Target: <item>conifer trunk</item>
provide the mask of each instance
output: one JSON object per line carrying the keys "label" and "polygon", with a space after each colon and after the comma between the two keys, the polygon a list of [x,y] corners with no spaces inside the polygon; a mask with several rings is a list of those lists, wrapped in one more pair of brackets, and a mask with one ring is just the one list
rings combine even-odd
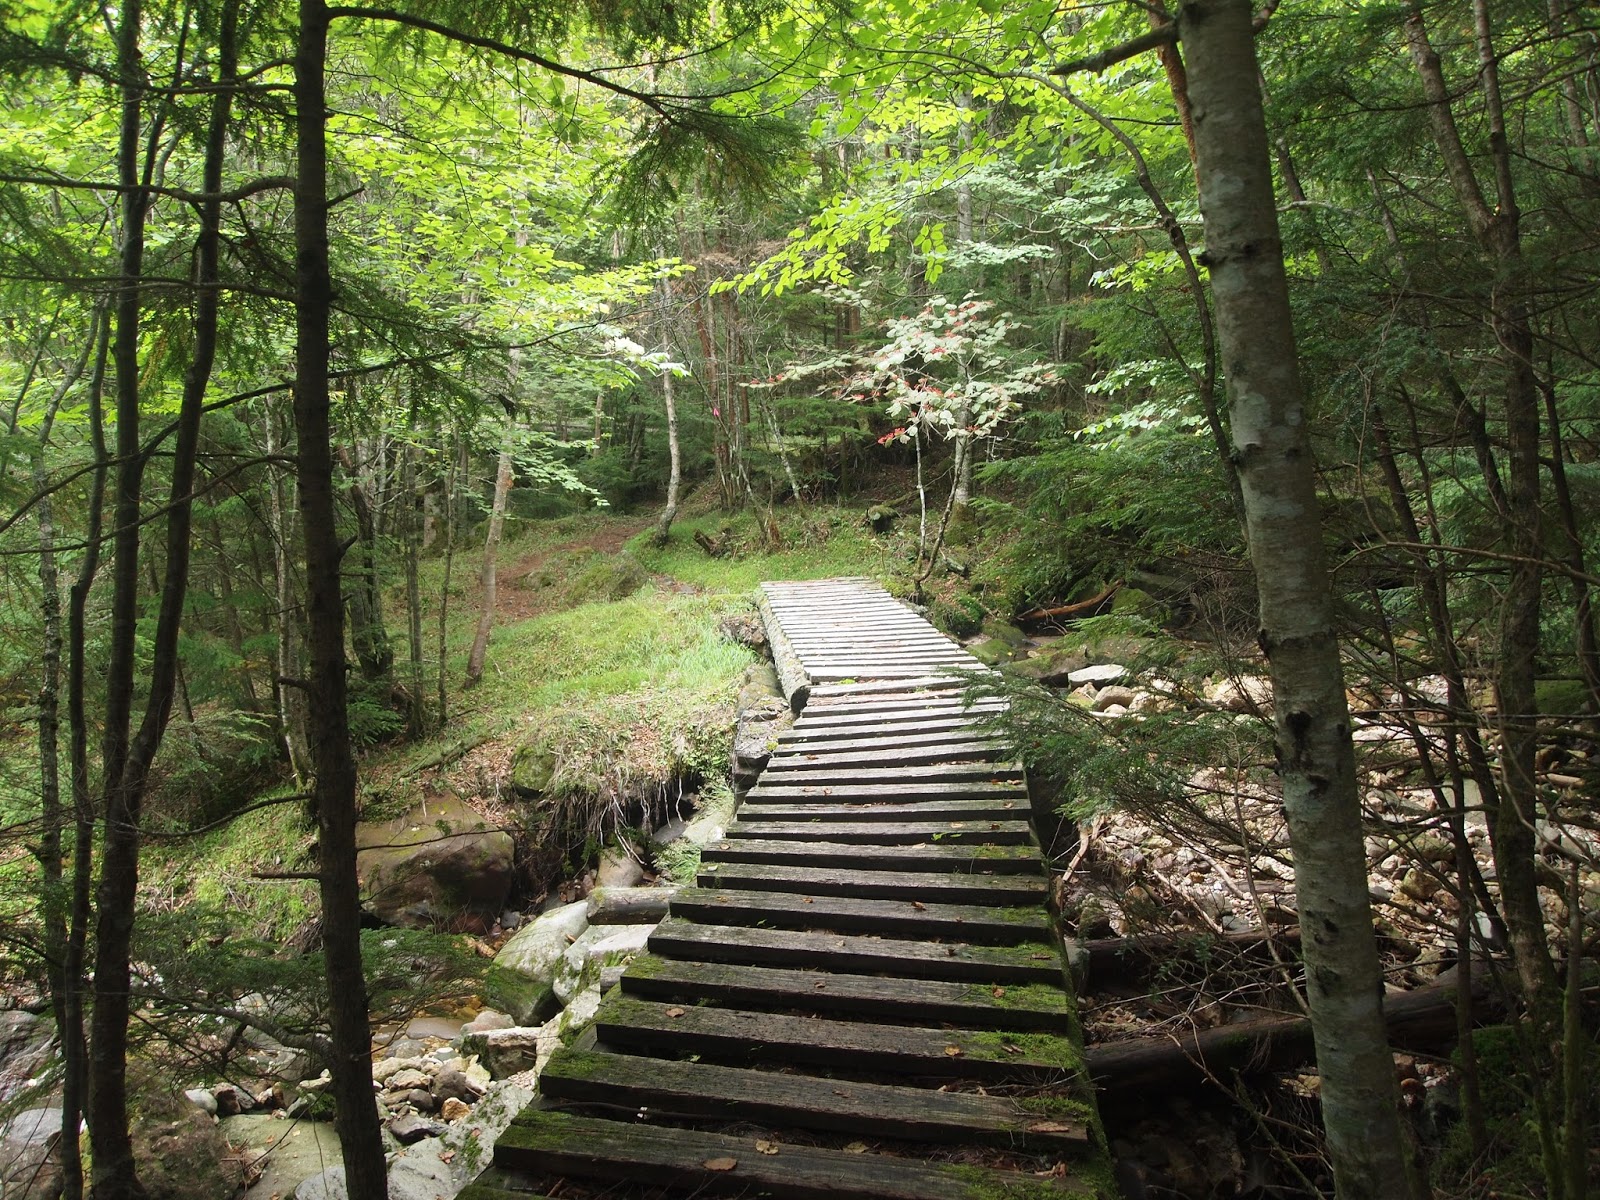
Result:
{"label": "conifer trunk", "polygon": [[1248,0],[1198,0],[1185,6],[1179,19],[1188,61],[1202,211],[1232,423],[1232,436],[1245,505],[1249,546],[1260,594],[1260,643],[1268,659],[1274,692],[1280,774],[1296,869],[1309,1005],[1318,1057],[1323,1114],[1338,1195],[1344,1200],[1413,1195],[1399,1122],[1394,1072],[1383,1023],[1381,978],[1368,895],[1351,733],[1321,534],[1320,516],[1278,227]]}
{"label": "conifer trunk", "polygon": [[294,407],[297,438],[297,473],[305,563],[309,664],[307,687],[320,863],[319,868],[335,1120],[351,1200],[386,1200],[386,1164],[372,1088],[367,996],[360,948],[360,902],[356,870],[356,769],[348,729],[344,617],[340,575],[342,548],[337,534],[329,392],[329,323],[332,295],[329,261],[324,72],[328,30],[327,6],[320,0],[300,0],[294,65],[298,170],[294,195],[296,246],[296,358]]}
{"label": "conifer trunk", "polygon": [[115,303],[115,332],[112,354],[115,375],[116,447],[112,535],[113,573],[102,748],[104,839],[102,845],[92,1014],[87,1068],[88,1094],[86,1110],[93,1154],[93,1191],[105,1200],[134,1200],[145,1196],[134,1167],[127,1117],[126,1056],[130,973],[128,961],[137,877],[137,839],[123,781],[131,727],[138,610],[140,518],[144,459],[139,443],[139,324],[147,192],[140,187],[143,61],[140,48],[141,0],[129,0],[122,8],[117,35],[117,66],[122,89],[118,157],[121,217],[120,286]]}

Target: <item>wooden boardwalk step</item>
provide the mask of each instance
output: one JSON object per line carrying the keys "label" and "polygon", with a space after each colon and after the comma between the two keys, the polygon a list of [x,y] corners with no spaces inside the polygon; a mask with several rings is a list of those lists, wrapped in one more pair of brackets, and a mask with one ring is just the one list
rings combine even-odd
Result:
{"label": "wooden boardwalk step", "polygon": [[901,737],[957,731],[987,732],[983,715],[954,714],[903,724],[890,724],[877,719],[833,726],[800,724],[779,733],[777,739],[779,745],[828,743],[866,738],[876,741],[898,741]]}
{"label": "wooden boardwalk step", "polygon": [[817,766],[805,771],[769,770],[762,775],[767,787],[835,787],[845,789],[861,784],[1010,784],[1019,796],[1025,791],[1020,763],[979,762],[975,763],[918,763],[914,766],[871,766],[867,768],[848,766],[834,770]]}
{"label": "wooden boardwalk step", "polygon": [[878,702],[890,696],[914,698],[918,693],[948,692],[957,693],[971,685],[971,680],[950,675],[925,673],[909,678],[889,678],[851,682],[839,682],[815,688],[812,692],[813,702],[818,703],[821,711],[837,711],[831,701],[845,702],[869,697]]}
{"label": "wooden boardwalk step", "polygon": [[887,977],[773,967],[684,961],[649,955],[634,959],[622,976],[621,987],[625,994],[656,1000],[711,1001],[730,1008],[812,1011],[907,1024],[935,1023],[1005,1031],[1066,1033],[1073,1028],[1074,1016],[1070,998],[1059,984],[1009,986]]}
{"label": "wooden boardwalk step", "polygon": [[1015,1200],[1032,1200],[1057,1194],[1064,1198],[1088,1194],[1082,1181],[1068,1177],[1040,1180],[1026,1173],[934,1163],[881,1154],[840,1151],[769,1142],[767,1153],[759,1149],[755,1138],[603,1120],[535,1109],[526,1111],[500,1136],[494,1159],[503,1166],[619,1182],[639,1182],[685,1195],[771,1196],[776,1200],[1010,1200],[1015,1187]]}
{"label": "wooden boardwalk step", "polygon": [[[926,843],[975,843],[989,845],[1026,845],[1031,839],[1031,829],[1026,821],[1013,820],[885,822],[839,821],[830,823],[825,831],[829,841],[871,845],[914,845]],[[810,840],[821,836],[814,822],[759,821],[750,823],[736,822],[726,830],[725,836],[730,839],[751,837],[790,840]]]}
{"label": "wooden boardwalk step", "polygon": [[844,1132],[859,1136],[938,1141],[965,1139],[996,1147],[1076,1151],[1089,1144],[1085,1122],[1046,1115],[1009,1098],[859,1082],[847,1082],[794,1074],[567,1049],[556,1053],[540,1075],[539,1090],[550,1101],[604,1105],[631,1114],[646,1112],[653,1119],[694,1118]]}
{"label": "wooden boardwalk step", "polygon": [[1032,847],[941,844],[902,846],[857,845],[838,842],[795,842],[757,838],[737,838],[714,843],[702,849],[702,862],[747,862],[828,867],[852,867],[864,870],[963,871],[978,873],[1040,873],[1043,860]]}
{"label": "wooden boardwalk step", "polygon": [[696,881],[702,888],[719,886],[800,893],[804,895],[916,900],[936,902],[1042,906],[1049,892],[1044,877],[1034,874],[1010,874],[998,875],[890,870],[837,869],[765,863],[703,862]]}
{"label": "wooden boardwalk step", "polygon": [[1013,820],[1029,811],[1026,799],[997,797],[986,799],[932,799],[905,803],[873,800],[841,803],[810,802],[794,803],[758,800],[744,803],[738,811],[739,822],[796,821],[814,821],[813,830],[818,837],[828,837],[827,824],[835,821],[980,820]]}
{"label": "wooden boardwalk step", "polygon": [[1038,907],[1006,908],[983,905],[930,904],[920,900],[858,899],[718,888],[681,888],[672,899],[672,915],[698,922],[726,925],[759,925],[764,928],[874,933],[897,938],[915,937],[997,945],[1047,942],[1052,931]]}
{"label": "wooden boardwalk step", "polygon": [[826,754],[831,755],[861,751],[870,751],[881,754],[886,748],[895,748],[897,761],[901,761],[900,750],[918,747],[944,747],[975,743],[992,744],[1002,740],[996,735],[972,728],[957,728],[946,730],[912,733],[891,732],[879,735],[869,735],[848,739],[824,739],[824,743],[814,746],[805,738],[793,738],[786,742],[780,737],[779,748],[775,756]]}
{"label": "wooden boardwalk step", "polygon": [[699,922],[671,916],[650,935],[649,952],[667,957],[714,962],[813,968],[860,973],[894,974],[902,977],[1004,985],[1013,984],[1063,984],[1062,963],[1054,948],[1043,941],[1002,946],[975,945],[954,941],[944,943],[806,930],[752,928]]}
{"label": "wooden boardwalk step", "polygon": [[793,771],[786,767],[770,768],[762,773],[762,787],[832,787],[843,790],[875,784],[904,787],[925,787],[932,784],[993,784],[1020,796],[1025,789],[1021,765],[996,760],[963,763],[911,763],[905,766],[825,766],[818,763]]}
{"label": "wooden boardwalk step", "polygon": [[914,702],[866,702],[845,706],[807,706],[796,721],[795,729],[814,729],[832,727],[845,727],[866,723],[901,726],[916,725],[928,720],[967,717],[982,718],[1005,710],[1005,703],[999,700],[978,700],[969,705],[958,695],[941,695]]}
{"label": "wooden boardwalk step", "polygon": [[1013,749],[998,738],[952,740],[937,744],[899,748],[877,747],[852,751],[835,749],[779,750],[769,759],[769,769],[781,771],[805,771],[815,769],[837,770],[857,767],[868,769],[888,766],[905,767],[923,764],[996,761],[1007,758]]}
{"label": "wooden boardwalk step", "polygon": [[978,798],[1026,796],[1026,789],[1019,780],[979,779],[970,781],[934,782],[913,779],[905,782],[890,781],[840,785],[783,783],[767,786],[759,782],[748,795],[752,798],[795,800],[826,799],[834,801],[868,799],[909,801],[916,798]]}
{"label": "wooden boardwalk step", "polygon": [[1070,1039],[1042,1033],[997,1033],[993,1031],[924,1028],[707,1007],[680,1006],[640,1000],[615,991],[602,1003],[594,1022],[601,1048],[702,1056],[722,1061],[803,1064],[841,1072],[894,1072],[913,1079],[970,1080],[980,1084],[1035,1082],[1070,1083],[1082,1069],[1082,1055]]}

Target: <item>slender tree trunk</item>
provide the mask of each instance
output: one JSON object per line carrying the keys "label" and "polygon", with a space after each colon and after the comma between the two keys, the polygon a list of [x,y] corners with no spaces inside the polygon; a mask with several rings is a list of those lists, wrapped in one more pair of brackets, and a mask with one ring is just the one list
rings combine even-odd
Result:
{"label": "slender tree trunk", "polygon": [[351,476],[346,490],[356,519],[357,534],[354,570],[347,573],[346,601],[350,619],[350,640],[363,676],[370,680],[381,680],[389,674],[393,665],[393,653],[384,619],[381,583],[378,570],[377,531],[370,498],[358,475],[354,455],[344,454],[341,461]]}
{"label": "slender tree trunk", "polygon": [[1398,1095],[1382,1014],[1381,972],[1372,927],[1351,732],[1321,533],[1320,515],[1278,226],[1248,0],[1193,0],[1179,16],[1188,65],[1207,250],[1251,555],[1260,593],[1261,641],[1273,682],[1280,775],[1295,861],[1310,1011],[1321,1079],[1322,1112],[1339,1196],[1344,1200],[1414,1195],[1409,1162],[1398,1118]]}
{"label": "slender tree trunk", "polygon": [[1556,393],[1553,385],[1541,385],[1550,446],[1550,473],[1564,540],[1562,557],[1571,571],[1569,580],[1574,602],[1575,648],[1581,674],[1589,691],[1589,705],[1592,714],[1600,719],[1600,639],[1597,635],[1592,599],[1587,579],[1587,566],[1581,527],[1566,470],[1566,454]]}
{"label": "slender tree trunk", "polygon": [[426,732],[427,720],[424,681],[423,614],[419,572],[419,540],[423,533],[421,503],[416,495],[416,477],[413,449],[408,445],[402,452],[401,471],[401,489],[407,520],[403,535],[407,603],[408,693],[407,725],[410,736],[420,738]]}
{"label": "slender tree trunk", "polygon": [[98,304],[93,310],[83,352],[54,390],[40,426],[32,473],[39,548],[39,575],[42,627],[37,732],[40,761],[40,801],[41,831],[37,851],[43,885],[40,905],[45,944],[48,982],[58,1029],[65,1027],[64,1010],[67,983],[63,974],[69,906],[63,891],[63,834],[66,824],[60,776],[60,704],[63,645],[61,593],[52,497],[45,465],[53,427],[62,401],[81,376],[94,353],[103,312]]}
{"label": "slender tree trunk", "polygon": [[436,627],[437,662],[436,681],[436,713],[437,727],[443,728],[448,722],[447,657],[447,622],[457,535],[458,497],[460,479],[466,475],[468,467],[467,451],[464,439],[459,439],[453,466],[446,479],[444,571]]}
{"label": "slender tree trunk", "polygon": [[248,665],[243,627],[233,585],[233,571],[229,553],[225,546],[220,523],[214,519],[209,524],[210,543],[217,560],[219,598],[226,615],[230,644],[238,663],[239,680],[244,696],[245,702],[251,711],[259,711],[260,703],[253,672]]}
{"label": "slender tree trunk", "polygon": [[1534,873],[1536,798],[1535,769],[1537,705],[1534,685],[1542,589],[1542,527],[1540,509],[1540,435],[1539,402],[1532,364],[1533,339],[1526,295],[1528,280],[1520,242],[1520,222],[1486,0],[1473,0],[1474,21],[1495,182],[1496,204],[1488,204],[1462,143],[1439,58],[1430,43],[1421,9],[1413,4],[1405,21],[1405,35],[1421,81],[1437,145],[1469,225],[1482,245],[1496,273],[1489,313],[1505,380],[1506,465],[1505,518],[1511,562],[1503,600],[1496,682],[1501,755],[1499,802],[1491,816],[1492,844],[1505,914],[1520,980],[1531,1003],[1557,986]]}
{"label": "slender tree trunk", "polygon": [[[297,533],[281,464],[272,463],[268,493],[268,507],[272,538],[275,597],[275,680],[273,690],[281,736],[297,788],[304,790],[310,786],[312,771],[307,720],[307,700],[302,678],[301,615],[292,549]],[[274,459],[284,450],[279,437],[279,415],[274,405],[268,404],[265,409],[267,455]]]}
{"label": "slender tree trunk", "polygon": [[115,376],[116,458],[113,510],[113,576],[102,745],[103,810],[106,823],[102,855],[88,1070],[87,1114],[93,1153],[93,1191],[101,1200],[132,1200],[145,1196],[135,1170],[127,1118],[126,1051],[130,975],[128,962],[137,871],[137,839],[124,782],[132,717],[138,601],[142,482],[145,459],[139,441],[139,325],[142,296],[140,288],[148,194],[141,185],[140,160],[144,69],[140,47],[141,1],[129,0],[122,8],[117,35],[117,65],[122,89],[117,173],[121,187],[121,285],[115,297],[116,328],[112,351]]}
{"label": "slender tree trunk", "polygon": [[318,844],[335,1122],[351,1200],[387,1200],[387,1178],[383,1144],[372,1090],[367,995],[360,946],[360,907],[355,846],[357,778],[348,725],[340,544],[337,536],[329,392],[329,321],[332,296],[328,242],[325,67],[329,18],[323,0],[300,0],[294,64],[298,171],[294,193],[296,245],[296,354],[294,408],[297,439],[297,473],[305,564],[309,661],[308,691]]}
{"label": "slender tree trunk", "polygon": [[499,455],[490,517],[485,543],[484,559],[480,574],[480,583],[482,596],[480,614],[466,672],[466,686],[473,687],[481,680],[495,611],[497,587],[497,556],[501,539],[508,498],[514,479],[513,461],[509,448],[502,448]]}
{"label": "slender tree trunk", "polygon": [[87,406],[90,442],[94,460],[84,537],[85,550],[79,571],[69,591],[67,614],[67,711],[70,778],[74,821],[71,898],[62,971],[64,990],[59,1038],[62,1049],[62,1135],[58,1143],[65,1200],[80,1200],[85,1192],[79,1138],[87,1094],[87,1046],[84,1034],[85,963],[88,929],[91,918],[92,856],[96,812],[90,789],[88,741],[89,722],[86,710],[86,615],[88,598],[98,572],[109,459],[104,435],[103,396],[110,332],[108,314],[102,308]]}
{"label": "slender tree trunk", "polygon": [[[654,539],[658,546],[666,545],[670,536],[670,530],[677,512],[681,482],[681,461],[674,377],[672,370],[663,368],[661,374],[669,447],[669,474],[666,502],[658,521]],[[660,307],[662,322],[661,346],[664,354],[670,351],[668,324],[670,316],[670,293],[667,279],[663,274],[659,286]]]}

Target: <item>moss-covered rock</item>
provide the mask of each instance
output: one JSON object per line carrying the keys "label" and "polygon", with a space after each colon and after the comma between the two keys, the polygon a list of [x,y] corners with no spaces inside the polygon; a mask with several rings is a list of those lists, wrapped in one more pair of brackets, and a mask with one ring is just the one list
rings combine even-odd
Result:
{"label": "moss-covered rock", "polygon": [[543,738],[535,738],[519,747],[514,754],[510,771],[511,786],[518,794],[528,798],[536,798],[549,789],[555,775],[557,760],[554,751]]}
{"label": "moss-covered rock", "polygon": [[358,870],[363,886],[365,907],[384,923],[415,928],[463,930],[485,928],[504,907],[514,876],[514,841],[508,833],[491,827],[480,815],[456,798],[436,798],[394,820],[358,826]]}
{"label": "moss-covered rock", "polygon": [[512,1017],[520,1025],[534,1024],[551,1014],[558,1005],[553,983],[565,953],[587,925],[587,903],[579,900],[544,914],[520,930],[501,948],[485,977],[484,997],[488,1004]]}

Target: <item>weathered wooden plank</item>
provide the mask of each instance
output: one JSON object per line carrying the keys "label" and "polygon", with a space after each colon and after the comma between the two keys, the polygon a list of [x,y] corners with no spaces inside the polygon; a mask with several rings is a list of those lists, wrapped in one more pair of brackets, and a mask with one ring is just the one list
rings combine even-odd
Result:
{"label": "weathered wooden plank", "polygon": [[1015,752],[1005,742],[994,737],[980,740],[952,741],[926,746],[912,746],[890,750],[883,748],[854,751],[835,750],[781,751],[774,753],[769,765],[784,769],[804,769],[811,765],[830,767],[857,765],[864,767],[884,766],[886,755],[892,754],[892,761],[900,765],[932,762],[1002,758]]}
{"label": "weathered wooden plank", "polygon": [[983,669],[975,660],[960,654],[950,653],[914,655],[893,651],[879,653],[857,648],[845,653],[798,651],[800,657],[809,670],[821,672],[837,671],[843,673],[841,677],[854,680],[867,679],[888,679],[904,677],[890,672],[965,672]]}
{"label": "weathered wooden plank", "polygon": [[981,946],[953,942],[948,944],[800,930],[777,930],[706,924],[671,916],[650,935],[649,947],[651,954],[703,961],[827,969],[849,972],[884,972],[904,977],[995,984],[1058,984],[1063,980],[1060,957],[1048,943],[1026,943],[1009,946]]}
{"label": "weathered wooden plank", "polygon": [[840,1014],[899,1023],[937,1023],[1002,1031],[1040,1031],[1065,1034],[1074,1028],[1072,1001],[1059,985],[1001,986],[950,981],[899,978],[762,966],[684,961],[649,955],[634,959],[620,980],[623,992],[648,999],[706,1001],[744,1009],[783,1009]]}
{"label": "weathered wooden plank", "polygon": [[860,899],[716,888],[682,888],[673,901],[672,916],[683,919],[732,926],[756,925],[774,929],[827,930],[884,935],[900,939],[913,937],[996,945],[1048,942],[1051,932],[1041,909],[931,903],[920,900]]}
{"label": "weathered wooden plank", "polygon": [[[739,808],[739,821],[746,822],[783,821],[814,821],[816,836],[828,837],[828,823],[835,821],[976,820],[1012,820],[1027,812],[1027,801],[1021,798],[965,800],[938,799],[907,803],[864,802],[836,804],[822,803],[787,803],[747,802]],[[640,889],[663,892],[667,889]]]}
{"label": "weathered wooden plank", "polygon": [[879,846],[829,842],[799,842],[741,838],[716,842],[702,849],[702,862],[725,862],[772,863],[824,867],[851,867],[864,870],[965,871],[989,873],[1036,874],[1043,869],[1039,853],[1026,846],[953,845],[939,844],[904,846]]}
{"label": "weathered wooden plank", "polygon": [[999,735],[958,727],[954,729],[911,732],[889,731],[879,736],[867,735],[854,738],[830,740],[815,746],[802,739],[779,740],[779,748],[774,757],[800,757],[808,759],[816,756],[871,751],[880,753],[887,747],[910,749],[926,746],[959,746],[971,744],[986,744],[1001,740]]}
{"label": "weathered wooden plank", "polygon": [[961,1141],[1010,1148],[1077,1151],[1088,1147],[1087,1127],[1081,1120],[1048,1118],[1012,1098],[828,1079],[801,1075],[607,1053],[560,1050],[540,1073],[539,1092],[551,1101],[606,1105],[629,1113],[648,1112],[684,1117],[847,1132],[858,1135],[914,1140]]}
{"label": "weathered wooden plank", "polygon": [[823,799],[835,802],[876,799],[909,801],[916,798],[968,798],[1013,797],[1027,794],[1020,781],[980,779],[968,782],[929,782],[912,779],[902,783],[892,782],[839,785],[824,784],[806,785],[781,783],[768,787],[759,783],[749,794],[754,798],[785,800]]}
{"label": "weathered wooden plank", "polygon": [[805,771],[767,771],[762,777],[768,787],[850,787],[856,784],[957,784],[962,781],[983,784],[1007,784],[1022,793],[1022,766],[1017,763],[993,762],[971,763],[920,763],[910,766],[849,766],[838,771],[817,766]]}
{"label": "weathered wooden plank", "polygon": [[[954,821],[886,822],[832,822],[825,829],[827,840],[854,844],[891,846],[927,843],[1005,845],[1024,845],[1031,840],[1031,829],[1026,821],[1010,820],[976,821],[958,820]],[[727,829],[725,836],[730,839],[751,837],[788,840],[812,840],[822,835],[816,825],[808,822],[763,821],[746,824],[737,821]]]}
{"label": "weathered wooden plank", "polygon": [[891,1071],[907,1078],[969,1079],[984,1083],[1070,1081],[1082,1067],[1082,1055],[1069,1038],[1050,1035],[889,1025],[697,1006],[664,1005],[613,991],[601,1005],[594,1022],[603,1047],[681,1054],[699,1054],[724,1060],[802,1063],[855,1072]]}
{"label": "weathered wooden plank", "polygon": [[887,630],[865,631],[843,634],[832,631],[800,634],[789,629],[791,643],[800,651],[829,651],[862,647],[882,652],[900,652],[943,651],[963,653],[957,645],[948,639],[934,635],[920,636],[910,632],[895,632]]}
{"label": "weathered wooden plank", "polygon": [[924,717],[891,724],[878,717],[837,725],[803,723],[779,732],[778,744],[808,744],[851,740],[864,737],[890,739],[909,733],[922,734],[964,730],[973,731],[985,729],[989,723],[984,716],[957,713],[946,716]]}
{"label": "weathered wooden plank", "polygon": [[529,1109],[500,1136],[494,1161],[505,1166],[672,1189],[683,1195],[763,1195],[779,1200],[1021,1200],[1058,1193],[1064,1198],[1089,1194],[1083,1181],[1068,1178],[1041,1180],[1027,1174],[985,1168],[926,1163],[895,1156],[863,1154],[768,1142],[774,1153],[759,1152],[754,1138],[583,1117]]}
{"label": "weathered wooden plank", "polygon": [[811,658],[870,658],[912,661],[916,659],[941,659],[952,658],[970,662],[971,654],[948,642],[940,643],[929,642],[915,645],[872,637],[823,638],[795,646],[795,651]]}
{"label": "weathered wooden plank", "polygon": [[993,782],[997,784],[1010,784],[1022,795],[1022,769],[1012,763],[979,762],[975,763],[920,763],[914,766],[875,766],[866,770],[849,766],[840,770],[819,767],[809,771],[767,771],[762,777],[770,787],[849,787],[859,784],[949,784],[953,782]]}
{"label": "weathered wooden plank", "polygon": [[959,690],[971,685],[969,680],[945,675],[924,675],[912,679],[870,680],[853,683],[833,683],[815,689],[816,698],[823,701],[885,695],[903,695],[913,697],[920,693]]}
{"label": "weathered wooden plank", "polygon": [[870,722],[880,722],[898,725],[914,725],[926,719],[943,716],[972,715],[1003,710],[1006,706],[999,701],[978,699],[967,705],[962,691],[943,693],[930,693],[925,699],[881,702],[874,698],[837,706],[825,706],[814,700],[796,721],[796,728],[823,728]]}
{"label": "weathered wooden plank", "polygon": [[[838,682],[844,685],[854,685],[863,680],[890,682],[901,680],[914,680],[926,677],[927,667],[919,665],[897,667],[885,665],[854,664],[847,666],[820,666],[808,671],[816,685]],[[974,674],[989,669],[975,663],[971,667],[953,663],[944,669],[954,674]]]}
{"label": "weathered wooden plank", "polygon": [[832,868],[764,863],[703,862],[696,881],[700,887],[728,887],[799,893],[804,895],[916,900],[938,902],[1008,905],[1043,904],[1049,890],[1043,875],[924,872],[905,870],[864,870],[856,867]]}

